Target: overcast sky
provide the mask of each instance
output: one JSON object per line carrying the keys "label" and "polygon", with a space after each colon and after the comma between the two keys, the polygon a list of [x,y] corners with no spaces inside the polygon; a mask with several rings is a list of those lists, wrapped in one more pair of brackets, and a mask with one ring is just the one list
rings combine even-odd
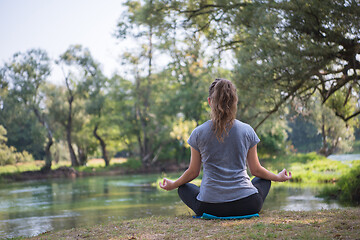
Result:
{"label": "overcast sky", "polygon": [[[67,49],[71,44],[80,44],[85,47],[89,48],[94,58],[101,63],[105,74],[109,76],[114,72],[118,70],[120,65],[117,60],[120,53],[121,46],[118,45],[116,40],[112,35],[115,29],[117,21],[121,16],[123,0],[18,0],[0,0],[0,67],[11,58],[14,53],[19,52],[24,52],[32,48],[40,48],[46,50],[51,58],[55,59]],[[52,82],[58,82],[62,81],[59,74],[54,74],[51,79]]]}

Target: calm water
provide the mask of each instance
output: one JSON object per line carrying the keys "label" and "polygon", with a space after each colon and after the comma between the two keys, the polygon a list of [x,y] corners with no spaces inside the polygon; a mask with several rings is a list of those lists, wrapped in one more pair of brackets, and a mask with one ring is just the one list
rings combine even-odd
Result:
{"label": "calm water", "polygon": [[335,160],[347,163],[352,161],[355,160],[360,160],[360,154],[339,154],[335,155],[331,155],[327,157],[328,159]]}
{"label": "calm water", "polygon": [[[73,180],[64,179],[45,181],[37,181],[0,185],[0,238],[23,236],[34,236],[47,231],[72,228],[87,225],[93,225],[110,221],[124,219],[132,219],[154,215],[173,216],[183,214],[193,215],[192,213],[179,199],[176,191],[167,192],[151,187],[150,183],[155,182],[159,175],[115,177],[103,177],[81,178]],[[327,202],[315,197],[320,188],[304,188],[286,185],[277,184],[272,187],[263,209],[274,210],[307,210],[318,209],[341,208],[336,202]]]}

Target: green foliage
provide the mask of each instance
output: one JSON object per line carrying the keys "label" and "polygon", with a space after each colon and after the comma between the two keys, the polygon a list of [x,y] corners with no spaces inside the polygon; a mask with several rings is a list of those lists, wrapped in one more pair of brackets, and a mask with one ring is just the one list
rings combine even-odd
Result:
{"label": "green foliage", "polygon": [[170,136],[175,139],[176,139],[181,143],[187,148],[189,148],[189,144],[187,143],[187,139],[189,138],[192,131],[196,126],[196,122],[193,120],[194,121],[183,120],[185,119],[180,117],[174,122],[172,123],[174,124],[171,133],[170,131]]}
{"label": "green foliage", "polygon": [[[9,146],[13,146],[19,151],[26,151],[30,153],[37,159],[42,159],[44,156],[44,147],[46,140],[46,133],[31,109],[24,103],[12,89],[3,89],[4,95],[0,96],[0,125],[3,125],[7,130],[7,143]],[[4,79],[9,80],[7,77]]]}
{"label": "green foliage", "polygon": [[314,152],[309,152],[311,153],[301,154],[296,154],[292,156],[290,161],[294,163],[307,163],[313,161],[326,161],[327,159],[327,158]]}
{"label": "green foliage", "polygon": [[360,203],[360,161],[356,161],[353,165],[355,165],[351,169],[342,175],[336,185],[329,187],[324,188],[320,193],[319,196],[324,198],[331,199],[337,199],[344,203],[344,204],[359,205]]}
{"label": "green foliage", "polygon": [[18,163],[32,161],[34,161],[32,155],[25,151],[19,152],[12,146],[9,147],[6,145],[7,141],[6,134],[6,130],[1,124],[0,126],[0,166],[11,165]]}
{"label": "green foliage", "polygon": [[326,158],[318,159],[315,158],[314,160],[308,161],[305,163],[295,163],[290,165],[289,171],[293,172],[293,176],[291,181],[296,182],[308,183],[312,182],[323,183],[335,182],[340,179],[341,174],[347,171],[349,167],[345,164],[339,161],[331,160]]}
{"label": "green foliage", "polygon": [[291,171],[293,175],[291,182],[296,182],[309,184],[314,183],[332,183],[338,181],[342,174],[348,172],[349,166],[339,161],[331,160],[325,157],[314,152],[304,154],[303,153],[291,154],[286,154],[270,158],[260,158],[261,163],[267,168],[272,170],[274,172],[278,172],[285,168],[289,171]]}
{"label": "green foliage", "polygon": [[132,158],[128,158],[126,162],[125,162],[120,165],[126,169],[136,171],[134,170],[139,170],[142,166],[142,162],[139,158],[135,158],[131,157]]}
{"label": "green foliage", "polygon": [[271,132],[262,132],[258,134],[258,135],[261,140],[258,147],[258,151],[261,156],[261,154],[280,155],[285,153],[286,142],[285,141],[287,135],[286,134],[283,129],[275,129],[275,131]]}
{"label": "green foliage", "polygon": [[215,1],[204,1],[190,0],[177,6],[186,19],[187,26],[195,28],[220,49],[225,50],[231,49],[235,55],[237,62],[235,66],[235,78],[239,81],[238,86],[247,93],[245,104],[250,104],[250,107],[241,107],[248,111],[254,126],[259,126],[271,115],[284,108],[288,102],[296,98],[306,101],[315,91],[320,93],[322,102],[331,101],[332,110],[346,121],[357,116],[360,110],[358,105],[353,105],[359,98],[359,91],[358,78],[356,73],[359,69],[358,53],[360,25],[359,17],[360,5],[355,1],[348,2],[327,0],[321,2],[316,0],[308,1],[304,0],[298,1],[251,1],[237,2],[227,0]]}
{"label": "green foliage", "polygon": [[24,105],[18,102],[12,101],[9,96],[4,102],[4,107],[0,111],[0,125],[2,125],[6,128],[7,132],[7,145],[15,147],[19,151],[26,151],[33,155],[35,159],[43,159],[44,155],[44,146],[46,142],[46,137],[44,129],[39,123],[35,116],[28,109],[24,108]]}
{"label": "green foliage", "polygon": [[288,122],[289,130],[290,128],[289,135],[289,140],[293,147],[292,152],[301,152],[303,153],[315,151],[321,148],[321,134],[319,134],[318,130],[314,124],[307,118],[301,115],[292,118]]}
{"label": "green foliage", "polygon": [[52,158],[55,164],[59,163],[60,162],[69,162],[70,160],[68,149],[66,142],[62,140],[54,142],[54,144],[51,149]]}
{"label": "green foliage", "polygon": [[[295,169],[298,169],[298,166],[303,166],[303,165],[313,161],[317,161],[320,162],[329,160],[325,157],[314,152],[306,153],[307,154],[301,153],[296,153],[286,152],[288,153],[273,156],[269,156],[269,154],[267,154],[259,155],[259,158],[262,165],[275,173],[280,171],[285,168],[292,172],[294,172],[298,177],[302,179],[302,174],[305,172],[301,170],[301,174],[293,170],[293,166],[295,166]],[[312,169],[309,170],[312,171]]]}
{"label": "green foliage", "polygon": [[355,142],[354,140],[353,147],[353,153],[357,153],[360,154],[360,140],[356,140]]}
{"label": "green foliage", "polygon": [[[50,148],[52,144],[52,132],[49,121],[47,121],[45,112],[42,106],[44,103],[44,95],[41,90],[51,72],[50,67],[50,60],[46,51],[39,49],[32,49],[23,53],[15,53],[10,61],[5,64],[1,73],[4,80],[11,84],[8,85],[8,91],[7,100],[18,106],[7,106],[1,110],[5,110],[9,107],[13,113],[10,116],[15,113],[16,119],[23,120],[14,109],[14,107],[20,107],[20,113],[25,112],[30,115],[25,117],[24,119],[35,118],[38,124],[37,128],[41,126],[41,134],[30,133],[30,137],[26,136],[26,137],[23,136],[25,131],[21,131],[19,138],[13,146],[19,146],[32,147],[28,150],[38,158],[43,158],[45,154],[45,163],[44,170],[49,170],[51,167],[51,159]],[[14,136],[12,125],[14,125],[12,121],[8,123],[3,123],[9,130],[10,136]],[[41,155],[33,149],[34,146],[41,149]],[[25,124],[20,126],[33,130],[36,129],[31,126],[30,128]],[[20,127],[15,123],[15,130]],[[47,142],[45,145],[45,135],[47,138]],[[9,141],[10,145],[12,140],[10,137]],[[37,124],[31,123],[29,125],[35,125]]]}
{"label": "green foliage", "polygon": [[341,176],[335,186],[329,188],[325,188],[320,194],[321,197],[337,199],[345,203],[357,204],[358,206],[360,203],[360,161],[355,161],[352,168]]}
{"label": "green foliage", "polygon": [[32,49],[23,54],[19,52],[14,54],[12,60],[8,63],[5,64],[4,69],[3,76],[5,80],[12,83],[11,94],[15,95],[25,104],[31,109],[35,107],[36,109],[41,100],[41,96],[39,92],[39,88],[46,80],[46,79],[50,74],[50,63],[49,58],[45,50],[38,49]]}
{"label": "green foliage", "polygon": [[313,97],[309,105],[310,118],[322,136],[322,147],[319,152],[327,156],[333,153],[338,152],[349,152],[352,148],[352,144],[354,140],[354,121],[350,121],[346,123],[335,114],[326,104],[322,105],[317,97]]}
{"label": "green foliage", "polygon": [[337,185],[341,191],[340,193],[340,197],[339,197],[341,201],[349,201],[355,203],[360,204],[360,162],[358,162],[358,164],[351,169],[349,173],[345,174],[340,178],[338,183],[337,184]]}

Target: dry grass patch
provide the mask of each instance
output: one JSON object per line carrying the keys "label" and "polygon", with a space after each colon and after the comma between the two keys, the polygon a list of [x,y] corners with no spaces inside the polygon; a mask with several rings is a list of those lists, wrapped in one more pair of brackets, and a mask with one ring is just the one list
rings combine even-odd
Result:
{"label": "dry grass patch", "polygon": [[247,220],[210,220],[194,219],[189,216],[165,217],[154,217],[123,221],[101,225],[46,233],[31,239],[133,239],[329,239],[360,239],[360,208],[351,208],[343,210],[332,210],[291,212],[287,211],[265,211],[260,214],[260,218],[254,218]]}

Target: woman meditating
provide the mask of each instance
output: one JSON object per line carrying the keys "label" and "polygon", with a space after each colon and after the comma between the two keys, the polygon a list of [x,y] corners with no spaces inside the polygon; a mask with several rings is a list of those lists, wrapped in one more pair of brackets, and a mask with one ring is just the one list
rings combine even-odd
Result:
{"label": "woman meditating", "polygon": [[[238,100],[235,86],[229,80],[223,79],[217,79],[210,85],[209,92],[208,102],[211,108],[211,120],[210,120],[195,128],[189,137],[188,142],[191,147],[191,157],[190,164],[187,170],[175,181],[164,178],[159,184],[162,189],[171,190],[178,188],[178,193],[182,201],[199,216],[205,213],[220,217],[226,217],[247,215],[259,213],[271,186],[271,181],[288,181],[291,177],[291,172],[287,173],[285,169],[276,175],[260,165],[257,153],[257,145],[260,140],[251,126],[236,119],[237,105]],[[193,184],[189,183],[199,175],[201,167],[201,162],[203,165],[203,176],[201,186],[199,187]],[[255,177],[251,182],[247,173],[246,161],[251,173]]]}

